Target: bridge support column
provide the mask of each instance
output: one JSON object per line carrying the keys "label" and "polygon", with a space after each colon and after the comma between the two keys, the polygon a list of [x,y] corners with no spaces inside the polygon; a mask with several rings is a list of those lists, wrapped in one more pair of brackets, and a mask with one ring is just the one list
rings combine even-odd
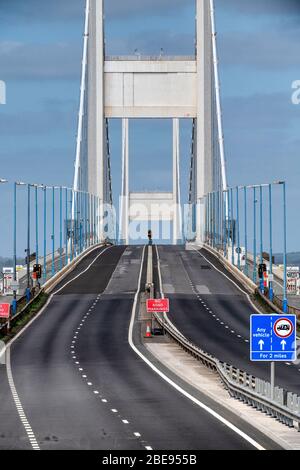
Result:
{"label": "bridge support column", "polygon": [[122,186],[120,202],[120,216],[119,243],[129,245],[129,122],[127,117],[122,120]]}
{"label": "bridge support column", "polygon": [[197,110],[197,132],[196,175],[196,200],[197,204],[196,237],[196,241],[199,243],[203,242],[204,236],[204,223],[205,219],[204,208],[204,195],[213,190],[213,162],[212,139],[212,129],[213,117],[212,113],[213,101],[213,77],[212,44],[212,29],[210,11],[210,0],[197,0],[197,89],[198,93]]}
{"label": "bridge support column", "polygon": [[[105,202],[105,159],[106,153],[104,149],[105,143],[104,88],[104,15],[103,0],[90,0],[89,27],[88,58],[87,87],[88,87],[87,100],[87,118],[88,132],[87,145],[88,159],[87,157],[88,166],[87,170],[88,174],[88,192],[97,196],[102,203]],[[100,225],[100,240],[103,240],[103,224]],[[102,217],[102,211],[99,209],[99,216]]]}
{"label": "bridge support column", "polygon": [[181,241],[182,237],[182,216],[181,211],[180,188],[180,142],[179,123],[179,119],[175,118],[173,121],[173,205],[174,209],[173,224],[173,244],[176,244]]}

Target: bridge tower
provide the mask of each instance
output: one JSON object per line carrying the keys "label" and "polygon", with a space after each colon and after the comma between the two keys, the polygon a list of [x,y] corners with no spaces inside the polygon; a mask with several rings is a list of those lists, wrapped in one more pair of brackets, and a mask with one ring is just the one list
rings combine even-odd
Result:
{"label": "bridge tower", "polygon": [[[165,209],[160,212],[160,219],[173,221],[173,243],[181,239],[182,219],[180,200],[180,185],[179,162],[180,135],[179,128],[180,119],[193,119],[195,124],[193,145],[194,151],[194,163],[191,176],[191,183],[193,187],[191,204],[195,205],[195,239],[199,242],[203,240],[203,230],[205,217],[204,198],[207,193],[214,190],[216,185],[214,180],[213,121],[217,116],[219,127],[219,144],[221,149],[223,142],[219,96],[215,40],[213,0],[196,0],[196,48],[194,57],[154,57],[130,56],[106,57],[105,52],[104,29],[104,0],[87,0],[86,13],[85,49],[83,63],[82,108],[81,137],[78,142],[74,187],[79,188],[79,178],[80,168],[85,168],[85,174],[81,179],[86,184],[86,190],[94,194],[104,203],[109,203],[111,191],[108,136],[106,124],[109,119],[118,118],[122,120],[122,189],[119,228],[121,241],[125,243],[129,242],[129,224],[132,219],[142,220],[144,214],[137,215],[134,207],[149,207],[157,202]],[[172,191],[168,193],[131,193],[129,186],[129,127],[131,118],[165,118],[173,120],[173,184]],[[221,150],[221,160],[223,171],[223,188],[226,187],[226,179],[224,157]],[[148,217],[152,220],[157,216],[152,214]],[[86,159],[86,164],[81,163]]]}

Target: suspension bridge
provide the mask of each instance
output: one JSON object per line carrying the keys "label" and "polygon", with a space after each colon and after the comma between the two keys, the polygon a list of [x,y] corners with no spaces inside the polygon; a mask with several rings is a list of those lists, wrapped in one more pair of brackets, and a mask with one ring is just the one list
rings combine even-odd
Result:
{"label": "suspension bridge", "polygon": [[[107,56],[105,48],[104,0],[86,0],[77,138],[73,188],[13,181],[13,268],[3,278],[2,305],[10,304],[8,317],[1,320],[0,379],[0,449],[104,449],[108,450],[217,449],[256,449],[299,448],[298,434],[293,428],[300,424],[299,365],[283,362],[276,368],[276,389],[270,392],[269,364],[249,361],[249,322],[251,313],[274,311],[279,314],[299,313],[287,289],[286,186],[285,181],[230,187],[226,166],[214,1],[196,0],[195,56]],[[169,191],[133,191],[130,187],[130,125],[132,119],[166,119],[172,121],[172,186]],[[111,165],[110,124],[115,118],[122,121],[121,193],[115,196]],[[189,120],[191,127],[190,160],[188,194],[182,194],[180,128],[182,120]],[[19,246],[18,203],[21,191],[27,191],[26,264],[18,267]],[[146,311],[146,300],[169,298],[170,310],[162,313]],[[283,266],[276,265],[273,256],[273,237],[275,232],[281,238]],[[167,241],[153,236],[153,225],[158,222],[169,229]],[[149,245],[144,245],[145,231],[149,233]],[[278,420],[262,414],[253,408],[265,411]],[[203,389],[203,380],[210,392]]]}

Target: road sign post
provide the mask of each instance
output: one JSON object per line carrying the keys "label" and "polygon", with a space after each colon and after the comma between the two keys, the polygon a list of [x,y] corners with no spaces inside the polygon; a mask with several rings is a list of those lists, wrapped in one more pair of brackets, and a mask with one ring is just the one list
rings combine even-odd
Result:
{"label": "road sign post", "polygon": [[251,316],[250,327],[250,361],[271,362],[271,399],[274,399],[275,377],[275,362],[296,361],[296,315],[256,314]]}
{"label": "road sign post", "polygon": [[251,342],[251,346],[250,357],[251,361],[273,361],[277,362],[294,361],[296,358],[296,315],[264,315],[256,314],[251,316],[251,332],[250,336]]}
{"label": "road sign post", "polygon": [[162,313],[163,324],[164,324],[165,318],[165,313],[169,313],[169,299],[167,298],[163,298],[157,299],[149,298],[151,299],[147,299],[146,304],[147,312],[152,314],[151,315],[151,319],[153,320],[153,313]]}

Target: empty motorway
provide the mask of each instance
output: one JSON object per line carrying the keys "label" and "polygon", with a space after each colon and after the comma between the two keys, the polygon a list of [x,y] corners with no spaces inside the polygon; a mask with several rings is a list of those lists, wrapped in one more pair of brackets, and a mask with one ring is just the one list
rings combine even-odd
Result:
{"label": "empty motorway", "polygon": [[[125,247],[99,248],[90,253],[62,283],[43,312],[8,348],[6,366],[0,366],[0,449],[74,449],[144,450],[175,449],[179,450],[198,449],[247,449],[278,448],[275,444],[238,418],[223,410],[220,406],[190,387],[185,388],[186,396],[182,392],[183,384],[157,362],[143,346],[138,321],[138,291],[145,285],[146,265],[143,246]],[[196,402],[189,399],[189,394],[196,397]]]}
{"label": "empty motorway", "polygon": [[[169,318],[178,329],[195,344],[218,359],[233,365],[255,376],[270,381],[270,365],[266,363],[256,363],[249,360],[249,354],[250,315],[257,312],[255,308],[236,281],[224,268],[218,260],[206,250],[187,250],[180,246],[160,246],[158,250],[160,262],[164,294],[170,298],[170,311]],[[284,363],[276,363],[276,384],[296,393],[300,394],[300,364]]]}

